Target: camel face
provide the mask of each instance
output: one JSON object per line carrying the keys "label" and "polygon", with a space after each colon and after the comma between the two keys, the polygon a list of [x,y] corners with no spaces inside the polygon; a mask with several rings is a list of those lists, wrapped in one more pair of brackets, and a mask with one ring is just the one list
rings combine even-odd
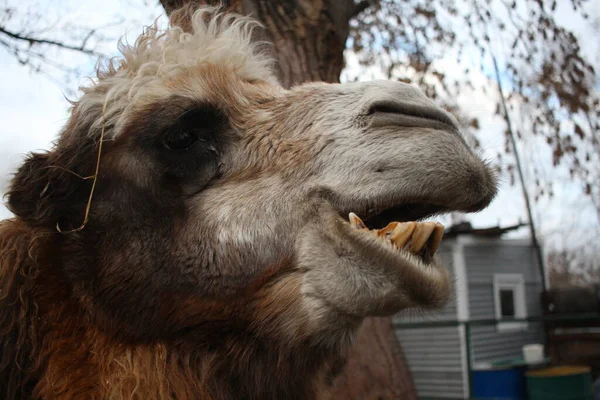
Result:
{"label": "camel face", "polygon": [[[288,91],[272,88],[269,95],[247,109],[238,106],[240,129],[223,164],[226,171],[217,183],[188,202],[200,218],[191,219],[181,233],[190,243],[212,234],[211,247],[239,249],[230,258],[224,253],[222,265],[237,268],[229,270],[241,287],[215,285],[218,291],[241,290],[261,276],[286,272],[272,270],[284,260],[293,259],[293,268],[307,269],[301,290],[311,302],[334,304],[349,315],[388,315],[406,307],[435,307],[443,305],[449,294],[449,279],[435,254],[424,250],[424,243],[411,251],[408,242],[417,243],[417,232],[426,243],[438,228],[416,226],[399,246],[389,246],[390,240],[377,240],[370,234],[353,228],[348,216],[352,211],[364,217],[368,228],[382,228],[392,221],[415,221],[437,213],[452,211],[476,211],[486,206],[496,193],[496,181],[489,168],[468,148],[459,132],[454,118],[426,98],[417,88],[401,83],[380,81],[354,84],[307,84]],[[373,286],[386,293],[385,298],[369,299]],[[345,295],[337,297],[341,287]]]}
{"label": "camel face", "polygon": [[[488,167],[468,149],[453,118],[410,85],[393,82],[338,84],[311,83],[286,90],[276,84],[266,61],[253,51],[243,24],[235,22],[226,29],[211,28],[197,19],[196,33],[184,41],[180,32],[161,38],[151,37],[126,53],[127,63],[105,74],[95,86],[86,90],[56,146],[50,153],[32,157],[16,177],[9,200],[13,211],[27,223],[53,228],[58,223],[63,231],[80,226],[91,189],[90,175],[98,153],[98,140],[104,128],[103,151],[89,219],[83,230],[63,235],[60,251],[66,273],[83,305],[94,312],[99,323],[136,339],[153,333],[159,338],[211,322],[217,308],[220,318],[231,322],[226,329],[237,329],[259,319],[259,294],[294,276],[295,282],[285,293],[297,296],[298,315],[280,314],[279,318],[295,319],[317,330],[322,326],[354,327],[356,320],[371,315],[389,315],[407,307],[438,307],[448,298],[450,282],[433,250],[439,243],[439,227],[419,224],[395,225],[381,236],[364,229],[358,220],[347,221],[351,211],[364,219],[367,228],[382,228],[390,222],[416,221],[436,213],[452,211],[476,211],[486,206],[495,194],[496,182]],[[292,336],[299,332],[280,320],[277,333]]]}

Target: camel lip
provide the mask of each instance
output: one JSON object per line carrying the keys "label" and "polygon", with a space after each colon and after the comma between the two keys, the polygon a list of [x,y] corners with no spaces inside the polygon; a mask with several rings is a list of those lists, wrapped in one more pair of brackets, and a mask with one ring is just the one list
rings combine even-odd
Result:
{"label": "camel lip", "polygon": [[442,205],[424,200],[413,200],[377,206],[377,205],[356,204],[353,206],[349,204],[331,190],[323,190],[319,192],[319,197],[327,203],[331,210],[335,212],[340,218],[347,221],[349,213],[356,213],[364,222],[368,229],[382,229],[391,222],[400,222],[417,221],[455,211],[462,211],[457,208],[447,205]]}
{"label": "camel lip", "polygon": [[391,222],[398,222],[419,221],[428,218],[445,214],[456,211],[461,212],[471,212],[473,207],[466,205],[443,204],[432,200],[414,198],[380,204],[371,201],[369,205],[362,202],[350,202],[330,189],[325,189],[321,188],[317,193],[316,197],[325,201],[329,209],[334,212],[342,219],[347,221],[349,213],[355,213],[363,220],[368,229],[382,229]]}

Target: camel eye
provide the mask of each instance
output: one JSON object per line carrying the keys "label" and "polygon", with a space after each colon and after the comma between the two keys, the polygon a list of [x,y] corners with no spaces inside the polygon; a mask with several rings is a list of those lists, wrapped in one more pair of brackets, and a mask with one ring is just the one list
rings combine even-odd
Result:
{"label": "camel eye", "polygon": [[170,133],[165,137],[164,143],[165,147],[171,150],[183,151],[188,149],[197,142],[199,138],[196,132],[183,130],[183,131],[178,130]]}
{"label": "camel eye", "polygon": [[216,134],[221,130],[226,121],[225,116],[218,110],[209,106],[204,106],[191,109],[183,113],[176,121],[174,125],[170,127],[164,136],[162,142],[164,147],[173,151],[186,151],[191,149],[198,142],[212,142]]}

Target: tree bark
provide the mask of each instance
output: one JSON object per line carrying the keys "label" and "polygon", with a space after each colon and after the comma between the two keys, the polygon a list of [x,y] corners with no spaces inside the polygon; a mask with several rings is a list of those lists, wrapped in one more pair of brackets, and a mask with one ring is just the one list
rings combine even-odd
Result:
{"label": "tree bark", "polygon": [[[312,81],[339,82],[340,73],[344,65],[343,54],[349,30],[349,19],[364,8],[364,3],[355,5],[353,0],[290,0],[284,1],[262,0],[236,0],[224,1],[206,0],[202,3],[217,5],[226,4],[226,8],[253,17],[261,22],[265,28],[259,32],[259,37],[273,44],[272,55],[277,62],[276,73],[279,80],[284,87],[288,87],[305,82]],[[160,0],[168,14],[186,3],[199,0]]]}
{"label": "tree bark", "polygon": [[401,347],[396,338],[391,318],[369,318],[364,321],[356,341],[346,358],[346,364],[328,389],[330,393],[329,399],[382,400],[417,400],[416,390]]}
{"label": "tree bark", "polygon": [[[257,33],[257,39],[265,39],[273,44],[272,55],[277,62],[276,72],[280,82],[285,87],[311,81],[338,82],[344,63],[343,53],[349,32],[349,20],[368,7],[371,1],[362,1],[357,4],[352,0],[232,0],[228,1],[208,0],[159,0],[168,13],[190,2],[218,5],[222,5],[235,12],[251,16],[260,21],[266,28]],[[389,400],[393,399],[416,400],[416,391],[401,348],[396,339],[391,318],[369,318],[363,323],[354,346],[348,353],[345,363],[330,373],[323,392],[331,399]]]}

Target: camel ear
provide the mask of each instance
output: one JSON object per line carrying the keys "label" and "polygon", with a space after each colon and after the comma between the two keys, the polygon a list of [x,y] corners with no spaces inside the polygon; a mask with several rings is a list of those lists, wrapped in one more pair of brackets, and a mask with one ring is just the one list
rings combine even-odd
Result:
{"label": "camel ear", "polygon": [[76,189],[76,178],[63,170],[52,167],[51,161],[52,153],[31,153],[26,159],[24,163],[18,170],[13,179],[7,194],[7,207],[18,217],[28,223],[35,225],[54,226],[66,213],[73,200],[72,195]]}

